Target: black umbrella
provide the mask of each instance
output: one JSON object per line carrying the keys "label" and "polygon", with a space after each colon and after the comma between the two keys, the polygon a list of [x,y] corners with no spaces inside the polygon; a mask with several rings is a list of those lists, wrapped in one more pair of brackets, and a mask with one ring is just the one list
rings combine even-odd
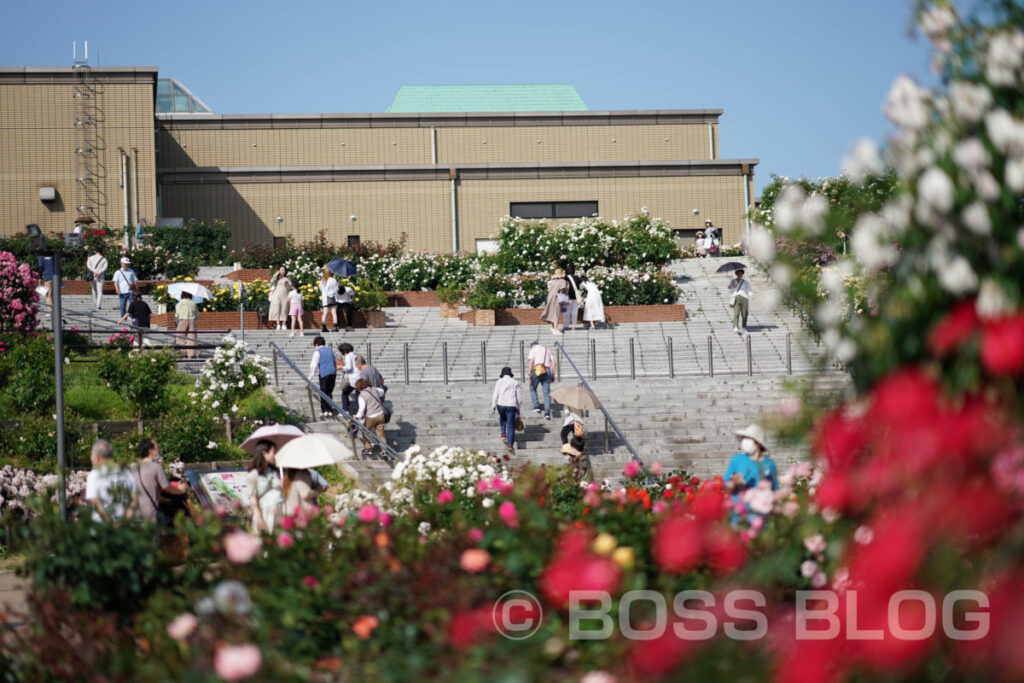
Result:
{"label": "black umbrella", "polygon": [[746,270],[747,266],[739,262],[728,262],[719,267],[716,271],[716,273],[726,273],[733,272],[739,270]]}
{"label": "black umbrella", "polygon": [[327,263],[327,268],[333,273],[345,277],[351,277],[356,275],[356,266],[346,259],[340,258],[336,258]]}

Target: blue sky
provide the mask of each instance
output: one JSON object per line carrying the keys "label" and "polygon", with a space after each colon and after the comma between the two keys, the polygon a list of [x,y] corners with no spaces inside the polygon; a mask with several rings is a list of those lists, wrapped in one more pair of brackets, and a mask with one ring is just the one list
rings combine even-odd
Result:
{"label": "blue sky", "polygon": [[911,3],[898,0],[748,0],[633,2],[520,1],[515,4],[483,1],[373,2],[186,0],[156,2],[9,2],[0,31],[0,66],[70,65],[73,40],[88,40],[93,64],[98,48],[101,64],[158,66],[162,75],[178,78],[217,113],[382,112],[402,84],[573,83],[590,109],[721,108],[721,155],[726,158],[757,157],[757,191],[769,180],[769,174],[818,176],[836,174],[851,143],[861,136],[883,141],[890,129],[880,107],[894,77],[903,71],[931,84],[926,40],[907,37]]}

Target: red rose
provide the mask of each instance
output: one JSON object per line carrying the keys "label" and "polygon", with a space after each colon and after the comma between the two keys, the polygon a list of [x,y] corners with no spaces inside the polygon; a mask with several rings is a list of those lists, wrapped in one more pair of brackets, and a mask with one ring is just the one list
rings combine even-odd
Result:
{"label": "red rose", "polygon": [[976,303],[973,298],[959,303],[938,323],[932,329],[928,339],[928,349],[934,356],[941,357],[955,350],[970,338],[977,331],[980,321],[976,309]]}
{"label": "red rose", "polygon": [[713,571],[719,574],[729,574],[741,568],[747,559],[747,549],[735,533],[726,529],[715,529],[706,535],[710,565]]}
{"label": "red rose", "polygon": [[824,457],[832,469],[844,469],[853,464],[858,460],[867,440],[867,430],[864,421],[858,418],[846,418],[841,410],[827,415],[819,424],[815,438],[815,451]]}
{"label": "red rose", "polygon": [[610,558],[587,553],[571,555],[556,555],[541,574],[538,585],[541,591],[550,602],[559,607],[568,607],[571,591],[598,591],[611,594],[618,589],[621,578],[621,570]]}
{"label": "red rose", "polygon": [[703,542],[701,528],[696,520],[678,516],[662,520],[655,529],[653,541],[653,553],[655,561],[664,570],[671,573],[683,574],[695,568],[702,560]]}
{"label": "red rose", "polygon": [[983,330],[980,354],[982,363],[988,372],[994,375],[1017,375],[1024,371],[1024,313],[1013,316],[1005,317],[987,322]]}

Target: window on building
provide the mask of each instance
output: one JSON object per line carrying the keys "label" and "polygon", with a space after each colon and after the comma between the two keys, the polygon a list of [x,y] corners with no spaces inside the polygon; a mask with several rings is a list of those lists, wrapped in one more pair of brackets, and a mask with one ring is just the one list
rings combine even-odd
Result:
{"label": "window on building", "polygon": [[273,239],[273,243],[274,249],[282,249],[287,247],[287,237],[281,236],[275,236]]}
{"label": "window on building", "polygon": [[355,248],[359,247],[360,243],[360,235],[347,235],[347,244],[348,248]]}
{"label": "window on building", "polygon": [[592,216],[598,214],[598,201],[563,201],[559,202],[511,202],[509,214],[514,217],[526,219],[557,218],[578,218]]}

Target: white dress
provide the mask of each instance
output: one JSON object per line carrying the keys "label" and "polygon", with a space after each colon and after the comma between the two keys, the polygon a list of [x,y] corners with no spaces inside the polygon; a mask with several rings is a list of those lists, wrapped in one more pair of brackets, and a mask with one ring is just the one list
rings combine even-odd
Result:
{"label": "white dress", "polygon": [[605,314],[600,289],[592,282],[588,281],[583,283],[582,287],[586,293],[584,310],[583,315],[583,320],[590,322],[605,322]]}

